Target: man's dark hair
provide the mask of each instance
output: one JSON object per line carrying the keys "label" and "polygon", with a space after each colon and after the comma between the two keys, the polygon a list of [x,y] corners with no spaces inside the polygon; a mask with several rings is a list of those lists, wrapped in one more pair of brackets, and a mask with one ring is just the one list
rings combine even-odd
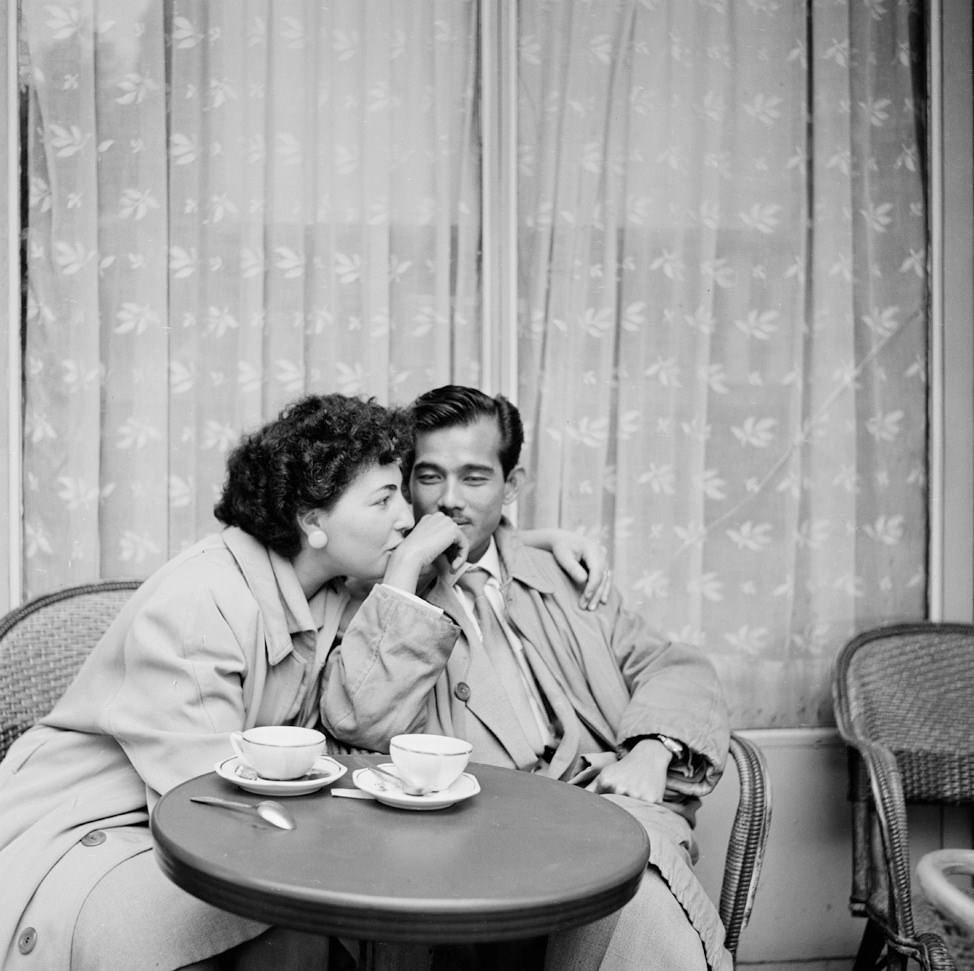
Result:
{"label": "man's dark hair", "polygon": [[416,433],[434,431],[450,427],[473,424],[483,417],[495,419],[500,433],[499,459],[505,479],[517,465],[524,439],[522,420],[518,410],[508,399],[501,395],[491,397],[476,388],[453,385],[446,385],[422,394],[413,402],[410,409]]}
{"label": "man's dark hair", "polygon": [[224,524],[239,527],[279,554],[291,558],[300,551],[300,531],[296,517],[312,508],[331,509],[355,477],[372,466],[404,461],[412,442],[412,429],[407,411],[387,408],[372,399],[364,400],[339,394],[305,396],[283,409],[276,419],[244,437],[228,457],[226,480],[213,514]]}

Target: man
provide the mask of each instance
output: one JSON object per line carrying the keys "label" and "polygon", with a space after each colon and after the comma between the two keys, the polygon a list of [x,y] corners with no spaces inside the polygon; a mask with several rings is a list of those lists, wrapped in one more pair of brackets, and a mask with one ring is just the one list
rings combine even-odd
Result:
{"label": "man", "polygon": [[521,418],[511,402],[470,388],[448,386],[424,394],[412,405],[417,432],[409,486],[416,516],[439,511],[454,519],[468,540],[467,566],[455,573],[439,561],[437,578],[421,595],[454,619],[462,633],[451,650],[431,648],[424,657],[380,651],[367,657],[335,650],[330,658],[323,694],[323,716],[330,731],[347,743],[384,751],[392,734],[416,730],[460,736],[474,743],[472,760],[537,772],[605,794],[640,820],[651,838],[650,865],[635,899],[617,915],[585,928],[552,937],[548,947],[548,968],[654,969],[675,971],[731,968],[718,915],[692,872],[694,816],[700,798],[718,781],[727,755],[728,727],[724,699],[712,665],[697,651],[665,640],[624,609],[617,591],[595,611],[580,608],[576,588],[547,552],[523,546],[502,511],[521,489],[526,474],[518,464],[523,438]]}

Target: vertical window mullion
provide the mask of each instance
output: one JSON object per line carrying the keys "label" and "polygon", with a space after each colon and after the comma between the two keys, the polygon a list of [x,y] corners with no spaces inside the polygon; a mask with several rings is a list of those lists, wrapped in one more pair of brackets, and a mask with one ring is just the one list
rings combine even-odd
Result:
{"label": "vertical window mullion", "polygon": [[22,457],[22,381],[23,365],[21,345],[21,269],[20,246],[21,214],[20,119],[19,90],[17,74],[18,26],[19,3],[11,2],[6,5],[6,17],[2,27],[3,54],[1,59],[4,73],[1,88],[6,120],[0,174],[5,188],[6,232],[3,244],[5,251],[2,263],[6,272],[3,293],[7,322],[6,345],[0,357],[7,375],[7,426],[0,436],[0,445],[6,457],[5,485],[0,490],[6,510],[4,533],[0,538],[6,542],[7,562],[0,570],[0,577],[6,575],[7,607],[19,605],[23,596]]}
{"label": "vertical window mullion", "polygon": [[482,0],[480,10],[480,70],[482,181],[481,189],[483,250],[482,356],[481,387],[488,393],[501,393],[516,401],[517,391],[517,115],[517,5],[499,0]]}

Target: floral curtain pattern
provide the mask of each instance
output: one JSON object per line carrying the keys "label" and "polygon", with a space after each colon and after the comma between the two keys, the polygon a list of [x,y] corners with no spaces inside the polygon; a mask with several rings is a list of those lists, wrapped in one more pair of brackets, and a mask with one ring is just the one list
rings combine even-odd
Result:
{"label": "floral curtain pattern", "polygon": [[402,403],[439,382],[479,383],[482,328],[517,328],[520,405],[528,424],[529,492],[517,510],[522,525],[563,525],[602,536],[623,595],[655,625],[703,646],[719,665],[739,727],[829,723],[828,669],[847,634],[880,620],[924,616],[926,583],[926,207],[923,166],[923,42],[919,2],[780,3],[775,0],[621,0],[615,3],[518,0],[518,68],[517,321],[482,321],[479,3],[467,0],[20,0],[23,81],[27,97],[27,314],[25,336],[24,544],[27,596],[98,576],[143,576],[208,529],[228,447],[301,392],[344,391]]}
{"label": "floral curtain pattern", "polygon": [[521,317],[521,401],[533,427],[530,461],[541,483],[524,506],[527,517],[587,530],[599,523],[626,599],[672,634],[703,646],[716,662],[733,700],[735,723],[748,726],[817,725],[830,720],[829,677],[835,651],[852,632],[886,620],[923,617],[926,609],[926,214],[923,176],[922,21],[919,4],[746,2],[547,3],[521,2],[519,138]]}

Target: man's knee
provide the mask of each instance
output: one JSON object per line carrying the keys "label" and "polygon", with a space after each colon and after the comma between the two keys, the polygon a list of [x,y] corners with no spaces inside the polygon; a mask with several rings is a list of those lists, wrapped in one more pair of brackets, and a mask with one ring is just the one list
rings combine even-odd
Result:
{"label": "man's knee", "polygon": [[657,870],[649,867],[634,898],[620,911],[608,918],[552,937],[549,943],[546,971],[675,971],[706,971],[707,965],[702,944],[687,915]]}
{"label": "man's knee", "polygon": [[636,967],[665,969],[669,971],[706,971],[707,965],[702,943],[688,916],[656,869],[650,865],[635,896],[622,910],[608,946],[600,971],[617,971]]}

